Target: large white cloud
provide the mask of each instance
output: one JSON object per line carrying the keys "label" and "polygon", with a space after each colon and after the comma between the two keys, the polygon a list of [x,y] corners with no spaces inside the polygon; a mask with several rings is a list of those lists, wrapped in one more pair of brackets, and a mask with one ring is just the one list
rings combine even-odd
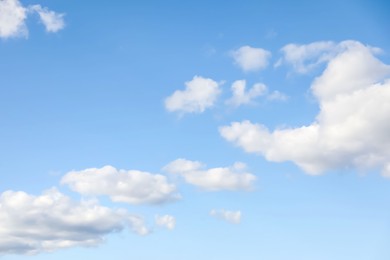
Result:
{"label": "large white cloud", "polygon": [[238,80],[232,83],[231,90],[233,95],[230,99],[226,101],[226,103],[236,107],[243,105],[249,104],[253,102],[253,100],[260,96],[264,95],[267,91],[267,87],[263,84],[261,83],[257,83],[253,85],[250,89],[246,90],[246,81],[244,80]]}
{"label": "large white cloud", "polygon": [[360,167],[378,167],[382,168],[383,175],[389,175],[390,151],[390,88],[390,66],[383,63],[374,56],[379,50],[354,41],[345,41],[337,45],[338,54],[331,58],[322,75],[316,78],[311,87],[312,92],[319,102],[320,111],[313,123],[302,127],[279,129],[270,132],[265,126],[247,121],[239,122],[234,122],[229,126],[220,127],[220,134],[227,140],[241,147],[246,151],[262,154],[266,159],[277,162],[286,161],[292,161],[309,174],[318,174],[328,170]]}
{"label": "large white cloud", "polygon": [[242,214],[241,211],[231,211],[223,209],[214,209],[210,211],[210,215],[213,217],[226,221],[233,224],[238,224],[241,222],[241,218]]}
{"label": "large white cloud", "polygon": [[260,48],[256,48],[249,46],[243,46],[238,49],[231,52],[231,56],[232,56],[235,62],[242,70],[247,72],[252,71],[256,71],[261,70],[267,67],[271,56],[270,52],[264,49]]}
{"label": "large white cloud", "polygon": [[61,184],[69,185],[70,188],[75,191],[85,195],[108,195],[112,201],[119,202],[124,202],[132,204],[142,204],[146,203],[151,204],[158,204],[178,199],[179,196],[176,192],[176,188],[174,184],[169,183],[166,177],[162,175],[134,170],[119,170],[111,166],[107,166],[100,168],[91,168],[79,171],[72,171],[66,174],[62,179]]}
{"label": "large white cloud", "polygon": [[206,190],[211,191],[228,190],[232,191],[243,190],[251,190],[256,177],[252,174],[245,171],[246,166],[242,163],[236,163],[231,167],[223,167],[204,169],[205,165],[197,161],[192,161],[184,159],[177,159],[164,167],[163,170],[170,173],[181,175],[187,183],[194,185]]}
{"label": "large white cloud", "polygon": [[34,254],[42,252],[48,252],[63,248],[78,246],[94,246],[104,241],[105,235],[114,232],[119,232],[127,226],[137,233],[143,235],[147,234],[150,231],[145,227],[141,218],[129,214],[123,210],[114,210],[101,206],[95,201],[86,201],[76,202],[59,192],[57,189],[53,188],[38,196],[31,195],[24,192],[7,191],[0,194],[0,254]]}
{"label": "large white cloud", "polygon": [[26,20],[29,14],[36,12],[39,16],[47,31],[50,32],[56,32],[64,28],[65,24],[63,18],[64,14],[59,14],[46,8],[42,7],[39,5],[30,6],[26,7],[21,4],[19,0],[0,0],[0,38],[24,37],[28,37],[28,30],[26,24]]}
{"label": "large white cloud", "polygon": [[177,90],[170,96],[165,99],[165,106],[167,110],[171,112],[192,113],[202,113],[208,108],[213,107],[221,91],[219,83],[211,79],[198,76],[195,76],[192,80],[185,83],[186,87],[185,90]]}

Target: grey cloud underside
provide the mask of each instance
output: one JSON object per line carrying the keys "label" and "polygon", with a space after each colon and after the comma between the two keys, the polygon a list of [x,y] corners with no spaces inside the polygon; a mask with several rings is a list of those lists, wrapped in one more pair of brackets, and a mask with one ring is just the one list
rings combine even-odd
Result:
{"label": "grey cloud underside", "polygon": [[64,248],[79,246],[95,246],[103,242],[106,235],[112,233],[119,232],[128,227],[128,228],[141,235],[147,234],[150,231],[144,226],[143,221],[140,217],[130,214],[124,210],[114,210],[100,205],[95,201],[87,201],[77,202],[64,195],[54,188],[38,196],[31,195],[24,192],[7,191],[1,194],[0,199],[0,254],[35,254],[43,252],[49,252]]}

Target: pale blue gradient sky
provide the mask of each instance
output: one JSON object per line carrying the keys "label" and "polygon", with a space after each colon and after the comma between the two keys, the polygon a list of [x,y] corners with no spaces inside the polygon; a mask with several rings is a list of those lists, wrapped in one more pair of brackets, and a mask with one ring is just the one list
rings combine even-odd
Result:
{"label": "pale blue gradient sky", "polygon": [[[28,18],[29,38],[0,39],[0,192],[8,190],[23,191],[36,195],[53,186],[75,199],[81,197],[59,182],[68,171],[112,165],[120,169],[135,169],[160,174],[164,166],[178,158],[200,161],[211,167],[226,167],[238,161],[246,163],[250,172],[259,177],[252,192],[206,192],[184,183],[178,187],[183,199],[177,202],[155,206],[113,203],[102,196],[101,204],[115,208],[120,207],[144,216],[151,225],[156,214],[170,214],[176,217],[176,227],[173,231],[157,230],[148,236],[142,237],[127,231],[107,236],[107,242],[92,248],[71,248],[34,256],[18,255],[0,256],[3,260],[34,259],[113,259],[117,260],[182,259],[345,260],[390,260],[390,180],[382,177],[378,171],[337,170],[315,177],[304,174],[301,169],[289,162],[278,163],[266,161],[263,157],[246,153],[224,140],[217,131],[220,126],[247,119],[273,128],[279,126],[298,126],[311,123],[320,109],[309,93],[310,82],[319,75],[324,66],[306,75],[291,74],[287,67],[273,68],[283,46],[289,43],[305,44],[317,41],[332,41],[355,40],[384,50],[379,57],[385,64],[390,64],[390,4],[385,1],[202,1],[76,1],[72,0],[40,1],[21,1],[24,5],[39,4],[65,14],[66,28],[54,34],[46,33],[34,17]],[[196,75],[212,78],[217,82],[224,81],[221,97],[213,108],[199,114],[180,115],[167,112],[163,100]],[[229,97],[232,81],[246,79],[248,83],[263,82],[272,90],[278,90],[290,96],[286,102],[273,102],[260,98],[257,105],[229,109],[223,102]],[[235,65],[229,52],[244,45],[267,49],[272,52],[271,65],[261,72],[244,73]],[[232,225],[209,216],[209,211],[215,208],[240,210],[243,215],[240,225]]]}

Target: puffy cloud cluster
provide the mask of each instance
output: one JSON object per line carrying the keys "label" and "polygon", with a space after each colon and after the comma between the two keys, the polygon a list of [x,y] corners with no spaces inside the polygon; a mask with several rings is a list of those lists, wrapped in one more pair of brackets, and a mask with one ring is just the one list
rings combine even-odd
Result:
{"label": "puffy cloud cluster", "polygon": [[155,218],[155,222],[157,226],[167,228],[167,229],[172,230],[174,229],[176,224],[176,220],[174,216],[169,215],[165,215],[159,216],[161,215],[156,215]]}
{"label": "puffy cloud cluster", "polygon": [[237,107],[241,105],[250,104],[256,98],[263,95],[267,92],[267,88],[264,84],[260,83],[257,83],[253,85],[251,89],[246,90],[246,81],[244,80],[239,80],[232,83],[231,90],[233,94],[233,95],[230,99],[226,101],[226,103],[231,105]]}
{"label": "puffy cloud cluster", "polygon": [[[145,235],[151,232],[145,225],[143,218],[129,213],[125,210],[108,208],[100,205],[96,199],[77,202],[59,192],[55,187],[38,196],[31,195],[24,192],[6,191],[0,195],[0,254],[36,254],[42,252],[48,252],[63,248],[78,246],[95,246],[104,241],[105,236],[111,233],[120,231],[127,227],[138,234]],[[177,199],[179,198],[175,185],[168,183],[166,176],[133,170],[132,171],[118,170],[110,165],[100,168],[91,168],[80,171],[71,171],[63,176],[61,183],[68,185],[71,189],[84,195],[107,195],[115,202],[124,202],[134,204],[157,204]],[[156,215],[155,220],[157,226],[173,230],[177,221],[172,215]]]}
{"label": "puffy cloud cluster", "polygon": [[114,232],[119,232],[127,226],[137,233],[143,235],[147,234],[150,231],[145,227],[141,218],[129,214],[123,210],[115,210],[101,206],[95,201],[88,201],[76,202],[53,188],[38,196],[31,195],[24,192],[7,191],[0,194],[0,254],[34,254],[42,252],[48,252],[63,248],[78,246],[94,246],[102,242],[107,234]]}
{"label": "puffy cloud cluster", "polygon": [[28,30],[26,24],[26,20],[29,14],[36,12],[39,16],[41,21],[45,27],[47,32],[56,32],[64,28],[65,24],[63,18],[65,14],[59,14],[46,8],[39,5],[35,5],[26,7],[21,4],[19,0],[0,0],[0,38],[23,37],[28,37]]}
{"label": "puffy cloud cluster", "polygon": [[232,83],[231,89],[232,93],[232,97],[226,101],[226,104],[230,105],[234,107],[238,107],[242,105],[252,104],[255,103],[255,99],[261,96],[265,96],[267,100],[276,101],[284,101],[288,99],[287,95],[281,92],[276,90],[269,93],[266,85],[262,83],[255,83],[250,89],[246,90],[246,80],[238,80]]}
{"label": "puffy cloud cluster", "polygon": [[[239,122],[234,122],[229,126],[220,127],[220,134],[227,140],[241,147],[248,152],[258,153],[264,156],[267,160],[279,162],[284,161],[292,161],[309,174],[318,174],[331,169],[341,169],[355,167],[381,167],[384,176],[389,176],[390,150],[390,78],[390,66],[378,60],[374,55],[378,53],[378,49],[367,46],[355,41],[343,41],[336,46],[337,54],[330,59],[324,72],[313,81],[311,89],[319,103],[320,111],[313,123],[302,127],[268,130],[265,126],[247,121]],[[300,59],[306,59],[305,54]]]}
{"label": "puffy cloud cluster", "polygon": [[177,90],[170,96],[165,99],[165,106],[167,110],[171,112],[192,113],[202,113],[208,108],[212,107],[215,103],[221,91],[219,83],[211,79],[198,76],[195,76],[192,80],[185,83],[186,86],[185,90]]}
{"label": "puffy cloud cluster", "polygon": [[[189,113],[202,113],[207,109],[213,107],[221,93],[222,93],[221,84],[211,79],[198,76],[195,76],[191,81],[185,82],[186,88],[183,90],[177,90],[165,99],[164,103],[166,110],[170,112]],[[238,49],[230,52],[230,53],[236,64],[244,71],[257,71],[265,68],[268,66],[271,55],[269,51],[259,48],[255,48],[248,46],[243,46]],[[257,83],[247,90],[245,80],[238,80],[233,82],[231,87],[232,97],[224,102],[234,107],[238,107],[242,105],[251,104],[257,98],[266,94],[268,89],[264,83]],[[289,97],[279,91],[275,91],[267,94],[267,100],[285,100]],[[281,65],[282,60],[278,61]]]}
{"label": "puffy cloud cluster", "polygon": [[182,176],[187,183],[194,185],[206,190],[211,191],[228,190],[232,191],[243,190],[251,190],[253,184],[256,179],[256,176],[250,173],[245,172],[246,165],[242,163],[236,163],[231,167],[223,167],[204,169],[205,165],[197,161],[192,161],[184,159],[177,159],[164,167],[164,171]]}
{"label": "puffy cloud cluster", "polygon": [[239,224],[241,221],[241,215],[242,217],[241,211],[232,211],[221,209],[214,209],[210,211],[210,215],[213,217],[226,221],[233,224]]}
{"label": "puffy cloud cluster", "polygon": [[231,56],[232,56],[235,62],[242,70],[247,72],[252,71],[256,71],[261,70],[267,67],[269,63],[269,60],[271,56],[270,52],[264,49],[260,48],[256,48],[249,46],[243,46],[238,49],[231,52]]}
{"label": "puffy cloud cluster", "polygon": [[133,204],[142,204],[146,203],[151,204],[158,204],[178,199],[180,197],[176,192],[176,188],[174,184],[169,183],[166,177],[162,175],[134,170],[119,170],[111,166],[106,166],[101,168],[91,168],[79,171],[72,171],[68,173],[62,178],[61,183],[68,185],[71,189],[84,195],[90,195],[94,196],[103,195],[109,196],[112,201],[117,202],[123,202]]}

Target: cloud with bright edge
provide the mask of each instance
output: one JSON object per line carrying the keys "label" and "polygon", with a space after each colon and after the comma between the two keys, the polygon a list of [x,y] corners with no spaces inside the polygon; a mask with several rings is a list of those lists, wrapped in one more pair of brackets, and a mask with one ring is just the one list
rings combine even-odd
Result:
{"label": "cloud with bright edge", "polygon": [[268,66],[269,62],[269,60],[271,57],[271,53],[268,51],[264,49],[260,48],[256,48],[249,46],[243,46],[239,48],[239,49],[231,51],[230,54],[234,61],[243,71],[247,72],[254,71],[258,71],[264,69]]}
{"label": "cloud with bright edge", "polygon": [[51,252],[59,249],[80,246],[86,247],[95,246],[103,242],[106,235],[114,232],[118,232],[127,227],[141,235],[145,235],[150,232],[145,226],[142,218],[128,213],[127,211],[119,209],[115,210],[99,205],[96,201],[85,201],[77,202],[72,200],[54,188],[44,192],[38,196],[28,194],[24,192],[6,191],[0,195],[0,254],[35,254],[43,252]]}
{"label": "cloud with bright edge", "polygon": [[241,218],[242,214],[241,211],[231,211],[223,209],[214,209],[210,211],[210,216],[226,221],[232,224],[238,224],[241,222]]}
{"label": "cloud with bright edge", "polygon": [[390,176],[390,78],[390,66],[385,64],[375,57],[379,50],[355,41],[344,41],[337,45],[337,55],[330,59],[323,73],[314,80],[311,85],[311,90],[314,96],[318,101],[320,109],[319,113],[311,124],[299,127],[294,127],[270,131],[266,126],[248,121],[234,122],[227,126],[220,127],[219,131],[222,137],[249,152],[263,155],[267,160],[277,162],[292,161],[309,174],[319,174],[325,171],[337,169],[360,168],[382,168],[383,176]]}
{"label": "cloud with bright edge", "polygon": [[111,166],[105,166],[101,168],[90,168],[79,171],[72,171],[64,175],[61,181],[61,184],[68,185],[72,190],[84,195],[96,196],[103,195],[109,196],[110,199],[115,202],[123,202],[133,204],[159,204],[176,200],[180,198],[180,196],[176,191],[176,186],[173,184],[168,182],[166,176],[159,174],[153,174],[136,170],[119,170]]}
{"label": "cloud with bright edge", "polygon": [[222,167],[205,169],[205,165],[200,162],[183,159],[177,159],[164,167],[163,170],[169,173],[178,175],[184,178],[187,183],[194,185],[208,191],[217,191],[226,190],[230,191],[247,190],[253,189],[253,184],[256,179],[256,176],[245,171],[246,165],[237,161],[232,167]]}
{"label": "cloud with bright edge", "polygon": [[161,215],[156,215],[155,218],[155,222],[157,226],[167,228],[167,229],[172,230],[174,229],[176,224],[176,220],[174,216],[169,215],[165,215],[159,216]]}
{"label": "cloud with bright edge", "polygon": [[183,90],[177,90],[170,96],[165,99],[165,108],[170,112],[193,113],[202,113],[207,109],[213,107],[217,99],[221,92],[220,86],[221,84],[209,78],[205,78],[200,76],[195,76],[191,81],[185,82],[186,88]]}
{"label": "cloud with bright edge", "polygon": [[25,7],[17,0],[0,0],[0,38],[25,37],[25,39],[28,35],[28,29],[26,24],[26,20],[29,15],[36,12],[39,16],[41,21],[45,27],[47,32],[56,32],[64,28],[65,24],[64,19],[63,21],[64,14],[59,14],[46,8],[39,5],[36,5]]}
{"label": "cloud with bright edge", "polygon": [[238,80],[234,82],[233,83],[231,87],[232,94],[233,94],[231,98],[226,101],[226,104],[236,107],[243,105],[249,104],[253,103],[254,99],[263,95],[267,92],[267,88],[264,84],[260,83],[257,83],[253,85],[251,89],[246,90],[246,81],[244,80]]}

